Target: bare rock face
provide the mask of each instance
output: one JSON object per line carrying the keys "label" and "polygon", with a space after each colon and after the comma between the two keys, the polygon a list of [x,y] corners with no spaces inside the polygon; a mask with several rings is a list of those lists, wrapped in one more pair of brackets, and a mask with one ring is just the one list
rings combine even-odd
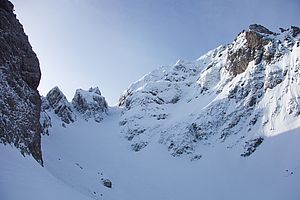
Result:
{"label": "bare rock face", "polygon": [[257,24],[252,24],[249,26],[249,30],[265,34],[274,34],[274,33],[265,27],[261,25]]}
{"label": "bare rock face", "polygon": [[58,87],[55,87],[51,90],[50,90],[46,96],[47,102],[45,100],[43,103],[43,108],[44,106],[46,110],[49,104],[49,109],[53,109],[54,113],[65,123],[69,124],[74,122],[76,120],[76,116],[73,112],[72,105],[70,104],[65,96]]}
{"label": "bare rock face", "polygon": [[[228,54],[228,64],[227,68],[233,76],[244,72],[248,66],[249,63],[254,60],[255,64],[259,64],[262,60],[264,53],[264,46],[268,44],[271,41],[264,35],[275,34],[266,28],[260,25],[254,24],[249,26],[249,30],[242,32],[236,40],[229,49]],[[242,41],[246,43],[239,43],[239,38],[246,38]]]}
{"label": "bare rock face", "polygon": [[6,0],[0,0],[0,106],[1,110],[0,119],[0,142],[6,144],[12,144],[21,150],[22,154],[32,154],[37,161],[42,164],[41,143],[41,127],[39,122],[41,102],[39,94],[37,90],[41,75],[38,58],[37,57],[28,41],[28,38],[25,34],[22,26],[13,12],[13,4]]}
{"label": "bare rock face", "polygon": [[77,89],[74,97],[72,101],[72,103],[74,107],[83,117],[86,120],[91,119],[89,118],[94,118],[95,121],[98,122],[102,121],[103,119],[104,114],[107,112],[108,108],[107,102],[103,96],[101,96],[101,93],[98,87],[94,88],[91,88],[87,91],[81,89]]}

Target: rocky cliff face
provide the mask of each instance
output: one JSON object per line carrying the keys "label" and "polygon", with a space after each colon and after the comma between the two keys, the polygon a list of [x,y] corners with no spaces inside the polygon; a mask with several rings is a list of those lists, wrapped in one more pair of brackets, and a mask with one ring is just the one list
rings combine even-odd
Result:
{"label": "rocky cliff face", "polygon": [[22,26],[13,12],[13,6],[8,0],[0,0],[0,91],[0,106],[1,110],[0,123],[0,142],[7,144],[12,144],[21,149],[22,154],[32,154],[35,159],[42,164],[41,143],[41,127],[39,122],[41,101],[37,89],[40,80],[41,74],[39,66],[39,62],[28,41],[28,38],[25,34]]}
{"label": "rocky cliff face", "polygon": [[174,66],[163,67],[148,74],[138,81],[132,84],[125,92],[120,99],[120,105],[123,109],[120,121],[121,130],[126,138],[130,141],[133,151],[139,151],[152,142],[152,138],[159,138],[159,142],[167,146],[172,155],[188,154],[193,159],[201,157],[198,150],[208,145],[214,145],[218,142],[223,143],[229,148],[236,146],[241,147],[241,156],[248,156],[263,143],[264,137],[281,133],[287,130],[299,127],[300,121],[300,92],[299,88],[300,66],[300,39],[299,28],[293,27],[286,29],[281,29],[281,33],[275,33],[260,25],[255,24],[250,26],[248,30],[242,31],[231,44],[214,49],[193,62],[178,61]]}

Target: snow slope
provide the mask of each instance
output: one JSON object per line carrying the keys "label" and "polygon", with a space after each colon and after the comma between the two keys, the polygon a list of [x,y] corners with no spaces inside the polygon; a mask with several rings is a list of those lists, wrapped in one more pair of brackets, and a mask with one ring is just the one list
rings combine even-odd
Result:
{"label": "snow slope", "polygon": [[[0,184],[1,188],[0,199],[122,199],[126,200],[139,199],[163,199],[167,200],[186,199],[265,199],[279,200],[283,199],[296,200],[300,198],[299,186],[300,178],[300,155],[299,150],[300,132],[299,128],[279,135],[266,138],[262,146],[253,154],[249,158],[241,157],[235,148],[227,148],[222,144],[202,149],[203,157],[193,162],[183,157],[173,157],[160,143],[154,143],[141,151],[137,152],[132,151],[129,144],[125,143],[119,129],[118,121],[120,113],[120,109],[115,109],[100,123],[82,120],[61,129],[61,124],[54,121],[51,134],[43,137],[44,168],[40,167],[31,157],[22,158],[17,150],[7,146],[1,146],[1,158],[7,158],[1,161],[0,172],[1,177]],[[111,189],[103,186],[101,178],[111,180],[114,185]]]}
{"label": "snow slope", "polygon": [[38,164],[33,158],[28,156],[26,157],[21,156],[19,150],[14,147],[7,145],[0,145],[0,155],[1,159],[0,174],[0,199],[4,200],[37,199],[35,200],[42,199],[46,200],[61,199],[86,200],[91,199],[86,196],[78,192],[55,177],[50,173]]}
{"label": "snow slope", "polygon": [[[295,130],[276,136],[266,138],[263,145],[253,154],[247,158],[241,157],[238,150],[234,148],[230,149],[221,144],[212,148],[208,147],[201,150],[204,155],[201,159],[193,162],[183,157],[172,157],[165,147],[156,142],[139,152],[133,152],[129,144],[125,143],[119,129],[118,121],[120,113],[119,108],[113,112],[101,123],[81,121],[64,129],[57,128],[58,131],[45,138],[43,148],[46,169],[59,179],[70,185],[76,190],[94,199],[141,199],[145,200],[162,199],[166,200],[185,199],[274,199],[285,199],[296,200],[300,198],[299,184],[300,180],[300,155],[299,151],[300,129]],[[110,179],[113,184],[113,189],[105,188],[101,183],[101,178]]]}

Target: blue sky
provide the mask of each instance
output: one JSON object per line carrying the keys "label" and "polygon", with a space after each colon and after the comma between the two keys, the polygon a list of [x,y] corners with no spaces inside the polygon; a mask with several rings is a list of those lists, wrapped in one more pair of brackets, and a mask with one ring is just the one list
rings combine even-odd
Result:
{"label": "blue sky", "polygon": [[54,86],[59,86],[70,101],[77,88],[87,89],[92,86],[98,86],[110,104],[115,104],[121,94],[130,84],[152,70],[162,65],[173,65],[178,59],[189,60],[196,59],[209,50],[223,44],[230,43],[238,33],[253,23],[259,23],[276,32],[279,27],[288,27],[292,25],[300,26],[300,0],[294,0],[168,0],[36,0],[11,0],[15,5],[15,12],[22,23],[32,45],[39,58],[42,72],[42,77],[39,90],[43,96]]}

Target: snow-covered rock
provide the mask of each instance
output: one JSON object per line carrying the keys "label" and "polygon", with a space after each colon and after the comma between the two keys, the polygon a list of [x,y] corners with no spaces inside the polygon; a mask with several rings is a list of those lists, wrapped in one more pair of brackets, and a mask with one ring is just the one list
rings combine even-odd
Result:
{"label": "snow-covered rock", "polygon": [[159,142],[167,146],[174,156],[188,154],[192,158],[199,153],[197,149],[201,149],[201,145],[209,145],[217,143],[224,143],[229,148],[236,145],[252,144],[254,140],[260,142],[248,147],[249,151],[239,154],[244,155],[249,155],[263,142],[263,138],[270,135],[275,135],[300,126],[299,108],[300,104],[299,74],[300,70],[300,39],[299,28],[293,27],[284,30],[280,33],[275,33],[260,25],[250,25],[249,29],[241,32],[231,44],[214,49],[193,62],[178,62],[173,66],[160,68],[146,75],[141,79],[129,86],[120,99],[120,105],[123,109],[120,121],[121,131],[130,142],[133,150],[141,150],[152,142],[154,138],[159,138]]}
{"label": "snow-covered rock", "polygon": [[74,98],[72,99],[72,103],[74,107],[82,116],[85,120],[90,120],[88,119],[92,118],[97,122],[98,122],[102,121],[105,114],[107,113],[108,107],[107,103],[104,97],[102,96],[100,91],[98,87],[94,88],[91,88],[87,91],[81,89],[77,89]]}
{"label": "snow-covered rock", "polygon": [[49,109],[52,109],[57,116],[65,123],[69,124],[74,122],[76,120],[76,116],[74,113],[72,105],[70,104],[65,96],[60,89],[57,86],[50,90],[46,96],[47,101],[43,101],[43,103],[42,107],[46,107],[47,109],[47,104],[49,104]]}
{"label": "snow-covered rock", "polygon": [[97,122],[101,122],[106,115],[108,111],[108,107],[107,103],[105,99],[102,95],[98,87],[92,88],[88,90],[77,89],[71,103],[68,101],[66,97],[60,89],[56,86],[47,93],[46,97],[41,97],[42,101],[40,122],[42,126],[42,133],[49,135],[49,130],[52,126],[52,118],[56,116],[59,120],[62,126],[66,128],[66,124],[70,124],[75,122],[79,119],[83,119],[86,121],[92,119]]}

